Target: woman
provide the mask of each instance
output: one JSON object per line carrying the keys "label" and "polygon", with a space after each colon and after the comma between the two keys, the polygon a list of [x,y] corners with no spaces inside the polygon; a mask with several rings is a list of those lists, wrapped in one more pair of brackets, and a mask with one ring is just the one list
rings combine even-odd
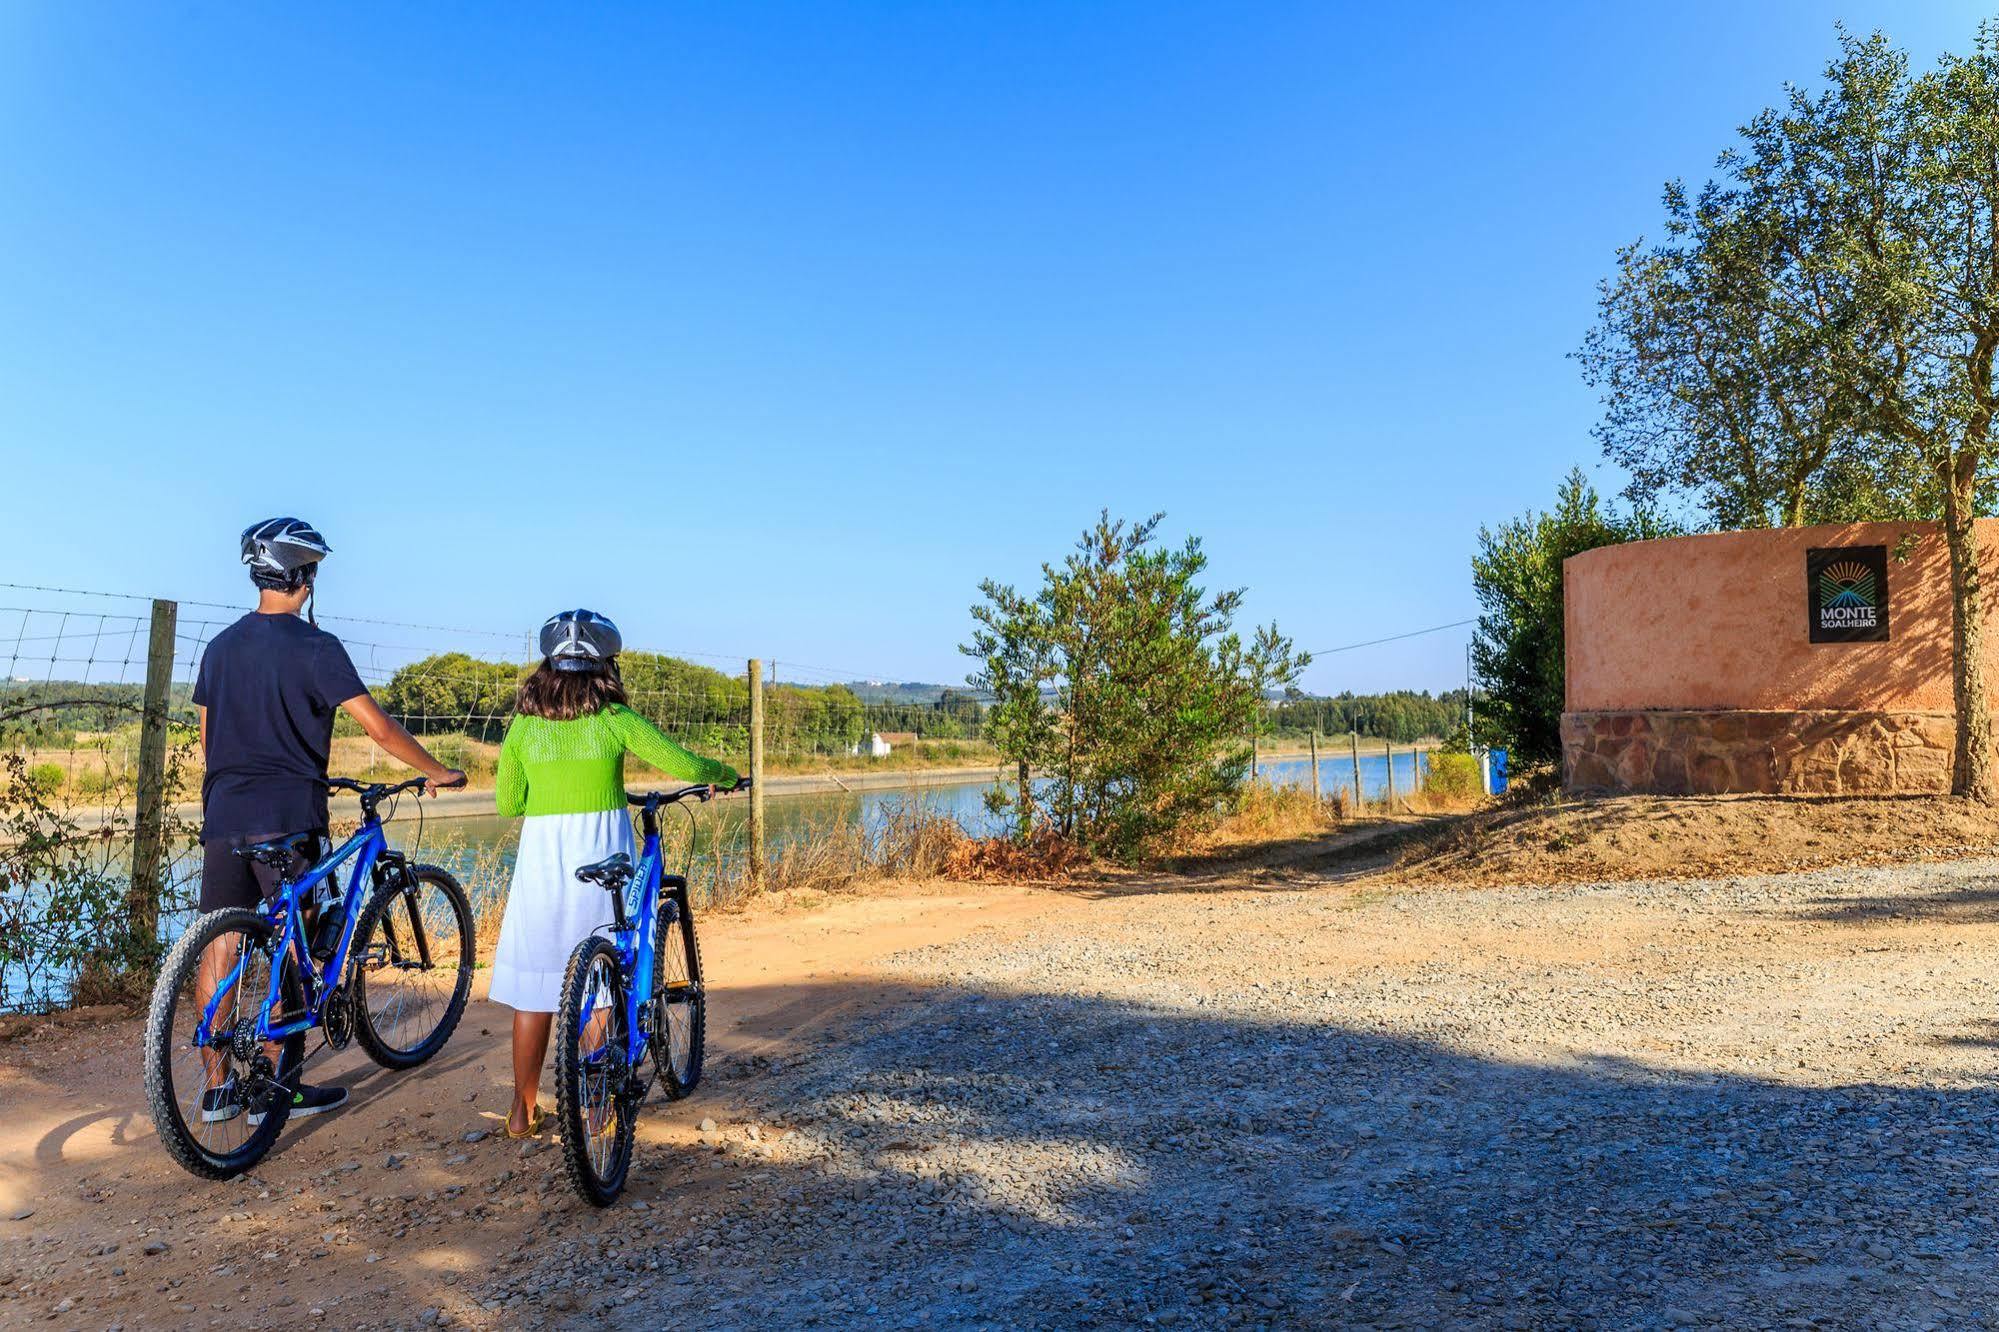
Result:
{"label": "woman", "polygon": [[497,766],[497,807],[504,818],[526,814],[492,974],[490,998],[516,1009],[513,1026],[515,1093],[506,1124],[509,1137],[529,1137],[542,1129],[537,1090],[569,957],[576,945],[606,923],[611,913],[604,888],[575,880],[574,870],[622,851],[636,857],[624,786],[624,756],[628,751],[677,779],[729,789],[739,780],[730,766],[690,754],[627,706],[616,661],[622,640],[614,623],[586,609],[556,614],[539,631],[543,662],[519,687],[515,716],[506,734]]}

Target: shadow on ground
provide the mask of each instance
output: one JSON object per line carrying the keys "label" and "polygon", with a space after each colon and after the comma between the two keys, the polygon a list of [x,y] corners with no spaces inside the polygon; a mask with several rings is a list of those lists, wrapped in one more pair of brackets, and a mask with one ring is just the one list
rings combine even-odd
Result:
{"label": "shadow on ground", "polygon": [[[1452,1047],[1450,1015],[1438,1014],[1433,1039],[1408,1039],[1335,1025],[1057,995],[937,987],[885,1008],[831,985],[818,998],[848,1015],[809,1046],[781,1045],[718,1070],[765,1138],[693,1171],[734,1175],[728,1202],[704,1207],[641,1288],[668,1292],[691,1278],[710,1326],[1561,1326],[1766,1325],[1801,1317],[1837,1327],[1967,1326],[1999,1300],[1994,1205],[1984,1184],[1999,1173],[1999,1091],[1864,1085],[1829,1087],[1674,1074],[1621,1058],[1552,1065],[1479,1057]],[[626,1326],[652,1326],[657,1306],[642,1298],[619,1315]]]}
{"label": "shadow on ground", "polygon": [[[1438,1011],[1393,1034],[1333,1020],[1331,996],[1259,986],[1174,993],[1164,976],[1148,1000],[985,985],[830,982],[720,995],[716,1062],[693,1101],[645,1106],[639,1172],[625,1205],[602,1213],[572,1201],[555,1151],[523,1160],[511,1144],[414,1146],[402,1173],[382,1169],[385,1119],[436,1110],[442,1138],[504,1051],[471,1028],[434,1065],[393,1078],[355,1077],[359,1109],[292,1131],[251,1187],[191,1181],[151,1149],[81,1171],[63,1153],[79,1126],[111,1115],[120,1143],[151,1136],[129,1107],[82,1111],[43,1136],[32,1190],[44,1197],[106,1184],[120,1202],[85,1213],[60,1253],[11,1236],[0,1262],[88,1262],[92,1244],[133,1236],[134,1215],[147,1218],[191,1275],[173,1294],[155,1296],[143,1258],[117,1317],[98,1317],[98,1278],[36,1276],[0,1287],[0,1324],[47,1314],[41,1291],[83,1290],[82,1321],[174,1321],[167,1301],[187,1299],[220,1325],[262,1325],[337,1293],[332,1326],[409,1326],[435,1305],[473,1326],[930,1327],[1653,1327],[1666,1325],[1971,1326],[1999,1303],[1992,1180],[1999,1177],[1999,1090],[1880,1085],[1820,1086],[1671,1072],[1623,1058],[1545,1063],[1473,1053],[1468,1042],[1496,1026]],[[657,1132],[714,1115],[722,1151]],[[373,1250],[397,1260],[333,1275],[332,1264]],[[318,1207],[343,1193],[336,1247]],[[447,1290],[437,1275],[453,1261],[465,1278]]]}

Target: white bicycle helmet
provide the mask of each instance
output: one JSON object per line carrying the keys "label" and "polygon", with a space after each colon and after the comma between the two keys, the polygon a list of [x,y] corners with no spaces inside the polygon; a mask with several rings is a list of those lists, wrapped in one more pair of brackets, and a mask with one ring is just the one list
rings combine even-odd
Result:
{"label": "white bicycle helmet", "polygon": [[555,670],[570,672],[603,671],[622,648],[621,635],[616,625],[607,618],[587,609],[578,609],[559,613],[547,620],[539,631],[539,648],[544,658]]}

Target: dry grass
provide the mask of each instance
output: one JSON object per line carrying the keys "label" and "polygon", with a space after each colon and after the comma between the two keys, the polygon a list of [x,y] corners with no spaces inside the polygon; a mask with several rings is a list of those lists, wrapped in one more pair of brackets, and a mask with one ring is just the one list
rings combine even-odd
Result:
{"label": "dry grass", "polygon": [[1697,878],[1792,871],[1838,865],[1898,863],[1999,852],[1999,813],[1954,797],[1631,796],[1577,800],[1520,788],[1469,814],[1409,834],[1383,877],[1396,881],[1505,884]]}
{"label": "dry grass", "polygon": [[770,859],[763,884],[754,882],[746,856],[724,859],[711,893],[710,904],[723,909],[739,908],[766,894],[820,894],[850,891],[868,882],[931,877],[947,871],[960,847],[969,840],[957,822],[912,797],[889,802],[872,828],[832,815],[793,835]]}
{"label": "dry grass", "polygon": [[1068,882],[1092,865],[1092,858],[1077,843],[1045,828],[1025,842],[1006,837],[982,839],[963,838],[943,872],[952,879],[976,882],[1039,883]]}

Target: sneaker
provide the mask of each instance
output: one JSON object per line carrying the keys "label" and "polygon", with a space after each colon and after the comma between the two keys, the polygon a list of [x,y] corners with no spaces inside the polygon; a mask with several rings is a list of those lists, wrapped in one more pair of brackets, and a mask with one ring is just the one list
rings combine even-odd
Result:
{"label": "sneaker", "polygon": [[[349,1095],[348,1089],[341,1087],[318,1087],[302,1085],[292,1094],[290,1117],[295,1118],[314,1115],[338,1108],[345,1103]],[[253,1127],[261,1124],[264,1117],[263,1110],[251,1111],[249,1122]]]}
{"label": "sneaker", "polygon": [[223,1086],[206,1090],[202,1095],[200,1117],[204,1123],[217,1123],[229,1121],[241,1114],[244,1108],[239,1097],[236,1083],[233,1079]]}

